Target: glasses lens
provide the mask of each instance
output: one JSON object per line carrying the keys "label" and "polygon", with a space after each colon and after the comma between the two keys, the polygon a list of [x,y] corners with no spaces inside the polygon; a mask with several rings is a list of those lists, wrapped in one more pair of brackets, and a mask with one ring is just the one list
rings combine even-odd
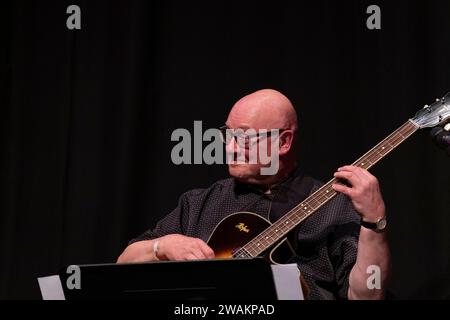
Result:
{"label": "glasses lens", "polygon": [[248,131],[248,128],[246,132],[244,129],[237,128],[239,129],[232,129],[225,126],[219,128],[221,134],[221,138],[223,143],[227,144],[231,142],[231,138],[235,140],[233,141],[243,148],[248,148],[258,142],[262,137],[262,139],[270,137],[275,133],[279,133],[279,131],[275,129],[273,130],[260,130],[261,132],[252,131]]}

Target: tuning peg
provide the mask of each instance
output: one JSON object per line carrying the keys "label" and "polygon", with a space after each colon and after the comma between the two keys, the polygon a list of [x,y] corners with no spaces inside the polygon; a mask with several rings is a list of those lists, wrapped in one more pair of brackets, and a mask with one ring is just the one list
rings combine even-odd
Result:
{"label": "tuning peg", "polygon": [[441,100],[438,98],[436,98],[436,102],[439,102]]}
{"label": "tuning peg", "polygon": [[449,123],[444,126],[444,130],[448,131],[449,133],[450,131],[450,123]]}
{"label": "tuning peg", "polygon": [[429,105],[425,105],[423,108],[425,109],[429,107]]}

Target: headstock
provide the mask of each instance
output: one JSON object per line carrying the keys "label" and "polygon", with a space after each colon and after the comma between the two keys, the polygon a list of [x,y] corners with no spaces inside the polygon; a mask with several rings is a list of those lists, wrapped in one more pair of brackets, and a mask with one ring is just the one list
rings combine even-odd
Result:
{"label": "headstock", "polygon": [[427,105],[421,110],[416,113],[415,117],[411,119],[413,122],[421,128],[430,128],[445,124],[450,121],[450,91],[443,98],[437,99],[432,105]]}

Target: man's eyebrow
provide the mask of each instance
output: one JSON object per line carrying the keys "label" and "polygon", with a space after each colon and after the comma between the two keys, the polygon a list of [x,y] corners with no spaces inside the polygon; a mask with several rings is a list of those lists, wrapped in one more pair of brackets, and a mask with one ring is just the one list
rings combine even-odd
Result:
{"label": "man's eyebrow", "polygon": [[225,124],[227,127],[227,128],[235,130],[238,129],[245,129],[243,130],[251,129],[251,127],[246,125],[235,127],[237,128],[230,128],[229,125]]}

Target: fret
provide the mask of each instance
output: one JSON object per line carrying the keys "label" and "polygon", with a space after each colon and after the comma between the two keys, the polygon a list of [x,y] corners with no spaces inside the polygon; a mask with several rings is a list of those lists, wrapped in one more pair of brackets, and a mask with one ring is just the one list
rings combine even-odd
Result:
{"label": "fret", "polygon": [[301,212],[305,213],[306,212],[311,211],[311,207],[309,205],[307,201],[308,199],[304,201],[300,204],[300,208]]}
{"label": "fret", "polygon": [[267,234],[266,233],[263,237],[265,241],[268,241],[269,239],[272,240],[274,239],[269,235]]}
{"label": "fret", "polygon": [[282,225],[289,226],[293,224],[293,221],[288,217],[280,223],[284,224]]}
{"label": "fret", "polygon": [[267,244],[265,245],[270,245],[274,239],[279,239],[276,236],[276,234],[269,230],[270,231],[264,234],[261,234],[261,237],[257,237],[256,240],[262,242]]}
{"label": "fret", "polygon": [[299,212],[301,213],[301,216],[299,222],[303,221],[308,215],[303,212]]}
{"label": "fret", "polygon": [[299,212],[295,211],[290,215],[290,217],[293,221],[293,223],[298,223],[296,222],[301,221],[302,216]]}
{"label": "fret", "polygon": [[377,149],[377,152],[381,155],[379,156],[384,157],[385,153],[382,152],[386,150],[386,147],[382,145]]}
{"label": "fret", "polygon": [[245,249],[243,249],[244,256],[245,255],[248,257],[254,257],[258,255],[259,254],[253,253],[255,254],[252,254],[248,251]]}
{"label": "fret", "polygon": [[390,149],[389,151],[389,145],[385,142],[382,144],[381,144],[377,150],[377,152],[382,156],[380,157],[384,157],[387,153],[389,153]]}
{"label": "fret", "polygon": [[359,163],[361,164],[358,166],[366,169],[369,169],[381,159],[382,158],[379,158],[373,157],[373,154],[371,154],[367,156]]}
{"label": "fret", "polygon": [[316,209],[323,205],[324,203],[328,201],[328,199],[324,193],[324,191],[323,191],[319,193],[315,196],[316,201],[320,204],[316,207]]}
{"label": "fret", "polygon": [[322,206],[323,204],[324,203],[322,202],[327,201],[328,197],[327,195],[328,195],[334,191],[331,186],[324,185],[324,186],[320,189],[315,197],[319,198]]}
{"label": "fret", "polygon": [[280,239],[281,238],[274,238],[270,237],[271,241],[266,241],[266,243],[264,243],[264,241],[265,237],[257,237],[248,243],[245,247],[246,247],[248,251],[252,251],[254,254],[256,256],[263,252],[268,248],[274,243]]}
{"label": "fret", "polygon": [[273,224],[268,232],[268,236],[273,240],[278,240],[283,234],[279,228],[275,226],[277,225]]}
{"label": "fret", "polygon": [[253,256],[257,256],[259,253],[255,250],[253,250],[255,249],[251,246],[244,248],[245,251],[249,253],[249,255]]}
{"label": "fret", "polygon": [[276,224],[275,222],[276,227],[275,231],[278,235],[281,231],[282,233],[290,230],[289,229],[289,228],[284,225],[279,223],[279,222],[278,220]]}
{"label": "fret", "polygon": [[312,199],[314,201],[314,205],[313,208],[316,209],[323,205],[323,200],[327,198],[323,196],[321,192],[317,193]]}
{"label": "fret", "polygon": [[237,251],[235,252],[237,253],[233,254],[234,257],[243,258],[248,258],[255,257],[251,255],[248,251],[243,248],[245,247],[243,247],[241,248]]}
{"label": "fret", "polygon": [[291,225],[295,225],[291,223],[290,224],[286,224],[285,221],[290,217],[287,215],[281,218],[272,225],[273,227],[273,236],[279,238],[283,236],[288,233],[291,229]]}
{"label": "fret", "polygon": [[389,146],[391,149],[391,150],[395,148],[396,147],[392,145],[389,140],[387,142]]}
{"label": "fret", "polygon": [[320,202],[313,197],[309,199],[308,198],[305,204],[308,208],[312,210],[320,206],[321,204]]}
{"label": "fret", "polygon": [[404,138],[400,137],[393,137],[391,140],[391,144],[395,145],[394,146],[394,148],[398,146],[400,143],[404,141]]}
{"label": "fret", "polygon": [[331,188],[326,188],[323,193],[327,199],[328,199],[332,198],[335,194],[336,192]]}
{"label": "fret", "polygon": [[360,163],[356,166],[363,168],[369,167],[372,163],[367,159],[365,160],[364,160]]}
{"label": "fret", "polygon": [[398,146],[403,140],[403,138],[402,137],[398,137],[396,136],[391,139],[391,140],[394,145],[394,148]]}

